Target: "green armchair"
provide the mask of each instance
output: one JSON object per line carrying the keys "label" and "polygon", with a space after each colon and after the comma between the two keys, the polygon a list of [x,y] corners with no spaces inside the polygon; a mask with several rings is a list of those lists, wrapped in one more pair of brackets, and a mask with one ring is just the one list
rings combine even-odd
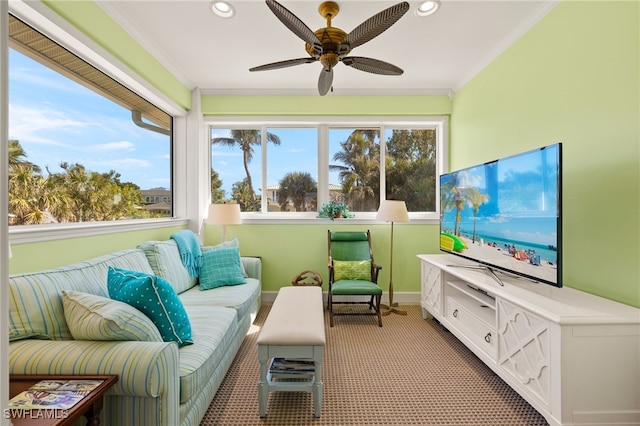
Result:
{"label": "green armchair", "polygon": [[[328,307],[330,315],[330,327],[334,326],[334,315],[374,315],[378,317],[378,325],[382,328],[382,320],[380,305],[382,290],[377,283],[378,275],[381,267],[374,262],[370,233],[368,229],[366,232],[336,232],[328,231],[328,264],[329,274]],[[360,311],[351,312],[343,309],[337,311],[334,306],[339,304],[365,304],[369,305],[369,310],[364,312]],[[368,296],[365,300],[353,298],[334,300],[334,296]]]}

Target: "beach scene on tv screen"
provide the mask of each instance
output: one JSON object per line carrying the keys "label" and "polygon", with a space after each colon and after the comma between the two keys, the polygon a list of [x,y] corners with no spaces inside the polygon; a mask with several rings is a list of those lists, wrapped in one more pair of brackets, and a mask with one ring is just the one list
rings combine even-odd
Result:
{"label": "beach scene on tv screen", "polygon": [[552,283],[558,283],[558,226],[559,220],[558,197],[558,149],[539,150],[462,170],[441,176],[441,230],[440,243],[441,249],[487,264]]}

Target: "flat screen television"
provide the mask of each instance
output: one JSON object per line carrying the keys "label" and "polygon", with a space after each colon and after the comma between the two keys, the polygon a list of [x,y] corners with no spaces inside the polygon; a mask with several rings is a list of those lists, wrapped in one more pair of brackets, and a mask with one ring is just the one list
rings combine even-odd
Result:
{"label": "flat screen television", "polygon": [[455,265],[487,269],[502,285],[502,281],[496,273],[510,274],[562,288],[562,208],[561,184],[562,147],[561,142],[547,146],[445,174],[440,176],[440,250],[476,262],[472,265]]}

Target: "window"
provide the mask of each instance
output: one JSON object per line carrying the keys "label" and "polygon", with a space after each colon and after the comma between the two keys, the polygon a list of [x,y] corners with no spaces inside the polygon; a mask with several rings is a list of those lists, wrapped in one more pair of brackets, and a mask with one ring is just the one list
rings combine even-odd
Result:
{"label": "window", "polygon": [[[222,128],[220,129],[212,129],[210,134],[212,163],[211,170],[211,180],[212,202],[214,203],[229,199],[233,199],[240,204],[242,211],[259,211],[261,207],[260,191],[262,187],[261,182],[262,130],[253,128]],[[276,201],[272,199],[270,203]]]}
{"label": "window", "polygon": [[267,175],[268,211],[295,212],[315,212],[317,208],[317,180],[318,172],[317,151],[318,131],[314,128],[267,128],[267,164],[266,177]]}
{"label": "window", "polygon": [[9,225],[33,225],[51,223],[90,222],[165,217],[171,217],[171,149],[172,117],[74,54],[16,18],[9,16]]}
{"label": "window", "polygon": [[283,218],[287,217],[314,218],[323,203],[331,200],[345,202],[351,212],[356,213],[356,218],[369,219],[374,217],[381,199],[403,199],[413,219],[436,219],[438,175],[443,172],[446,118],[431,118],[423,120],[392,118],[374,118],[368,119],[339,117],[331,120],[314,122],[290,120],[280,121],[265,118],[264,122],[235,120],[224,123],[223,119],[210,121],[212,202],[238,202],[243,212],[251,213],[251,218]]}
{"label": "window", "polygon": [[330,177],[329,184],[335,187],[339,187],[339,191],[330,191],[330,200],[335,201],[344,201],[351,212],[376,212],[380,203],[380,172],[381,168],[380,133],[380,128],[329,128],[329,167]]}
{"label": "window", "polygon": [[436,128],[410,128],[385,128],[385,189],[386,199],[394,199],[405,200],[408,212],[436,212],[436,179],[438,175],[437,160],[438,145]]}

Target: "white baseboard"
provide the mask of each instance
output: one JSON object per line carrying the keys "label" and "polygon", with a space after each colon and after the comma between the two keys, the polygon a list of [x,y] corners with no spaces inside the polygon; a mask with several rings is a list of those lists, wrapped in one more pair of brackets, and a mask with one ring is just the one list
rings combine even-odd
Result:
{"label": "white baseboard", "polygon": [[[400,304],[413,305],[420,305],[420,292],[394,292],[394,301]],[[271,305],[275,299],[278,291],[263,291],[261,294],[261,305]],[[382,299],[381,303],[388,304],[388,293],[383,293]],[[323,295],[324,302],[326,303],[327,299],[327,295],[325,291]]]}

